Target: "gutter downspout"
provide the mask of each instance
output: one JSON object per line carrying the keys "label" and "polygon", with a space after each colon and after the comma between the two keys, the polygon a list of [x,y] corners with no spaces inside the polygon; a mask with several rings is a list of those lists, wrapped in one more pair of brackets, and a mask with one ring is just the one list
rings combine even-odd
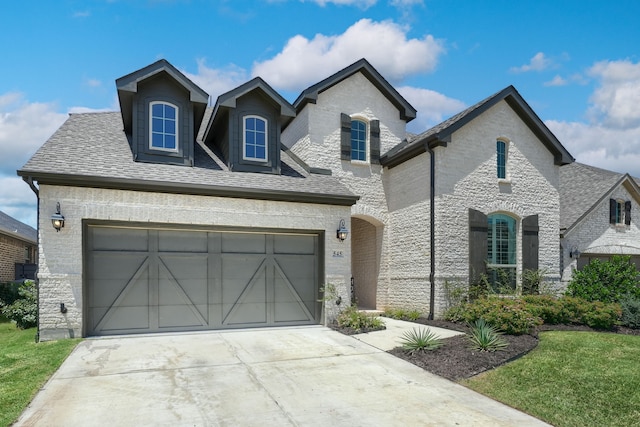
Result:
{"label": "gutter downspout", "polygon": [[[38,259],[40,254],[39,236],[40,226],[40,204],[39,189],[35,185],[31,176],[22,176],[23,180],[28,184],[31,189],[35,194],[37,198],[37,221],[36,225],[37,237],[36,248],[37,246],[37,253]],[[36,285],[36,293],[37,297],[36,301],[38,317],[37,328],[36,332],[35,341],[37,344],[40,340],[40,324],[39,319],[40,309],[39,286],[38,270],[39,270],[40,263],[38,261],[38,268],[36,271],[35,283]]]}
{"label": "gutter downspout", "polygon": [[429,147],[428,142],[425,147],[430,156],[430,272],[429,276],[430,288],[430,303],[428,319],[432,320],[434,319],[435,297],[435,285],[434,281],[435,277],[435,152]]}

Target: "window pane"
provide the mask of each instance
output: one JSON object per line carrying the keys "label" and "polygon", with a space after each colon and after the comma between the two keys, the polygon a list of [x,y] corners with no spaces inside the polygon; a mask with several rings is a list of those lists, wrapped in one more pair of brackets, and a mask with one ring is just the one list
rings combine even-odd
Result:
{"label": "window pane", "polygon": [[262,146],[258,146],[257,148],[256,146],[255,153],[256,153],[255,157],[261,159],[266,159],[265,150],[266,149]]}
{"label": "window pane", "polygon": [[152,107],[152,116],[155,117],[164,117],[163,110],[163,104],[154,104]]}
{"label": "window pane", "polygon": [[176,113],[175,108],[172,107],[168,105],[165,105],[165,118],[174,120],[176,116]]}
{"label": "window pane", "polygon": [[257,119],[253,119],[255,120],[255,129],[260,132],[265,132],[265,121]]}
{"label": "window pane", "polygon": [[255,118],[248,118],[246,119],[246,123],[245,125],[247,130],[255,130]]}
{"label": "window pane", "polygon": [[176,131],[175,126],[175,121],[171,120],[166,120],[165,123],[165,132],[169,134],[175,135]]}
{"label": "window pane", "polygon": [[255,147],[256,146],[247,144],[246,147],[246,157],[249,158],[255,158]]}
{"label": "window pane", "polygon": [[506,178],[506,143],[503,141],[497,141],[497,176],[500,180]]}
{"label": "window pane", "polygon": [[152,121],[152,130],[154,133],[157,132],[163,132],[163,120],[158,118],[153,118]]}
{"label": "window pane", "polygon": [[253,145],[255,145],[255,133],[254,133],[251,131],[247,131],[246,134],[246,144]]}
{"label": "window pane", "polygon": [[176,144],[175,137],[174,135],[166,135],[165,138],[165,148],[168,149],[174,149],[176,148]]}
{"label": "window pane", "polygon": [[162,135],[157,133],[153,133],[152,136],[152,146],[155,147],[159,148],[163,148],[163,137]]}

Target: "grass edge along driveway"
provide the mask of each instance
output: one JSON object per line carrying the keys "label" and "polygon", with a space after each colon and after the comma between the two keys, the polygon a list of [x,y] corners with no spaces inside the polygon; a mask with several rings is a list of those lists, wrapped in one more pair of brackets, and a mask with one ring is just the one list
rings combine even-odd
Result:
{"label": "grass edge along driveway", "polygon": [[39,343],[35,343],[36,328],[23,330],[19,329],[5,318],[0,315],[0,427],[11,425],[28,405],[38,391],[58,368],[75,347],[81,340],[77,339],[63,340]]}
{"label": "grass edge along driveway", "polygon": [[640,337],[610,333],[553,331],[541,333],[539,346],[526,356],[504,366],[462,382],[465,386],[539,418],[557,427],[590,426],[640,426]]}

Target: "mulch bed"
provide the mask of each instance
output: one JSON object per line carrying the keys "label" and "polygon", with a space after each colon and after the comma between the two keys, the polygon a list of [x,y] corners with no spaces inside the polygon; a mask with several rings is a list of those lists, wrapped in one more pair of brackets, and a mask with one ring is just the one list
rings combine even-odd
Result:
{"label": "mulch bed", "polygon": [[[466,379],[514,360],[528,353],[538,345],[537,332],[552,330],[579,331],[596,331],[586,326],[576,325],[543,325],[531,334],[519,335],[503,335],[509,344],[504,350],[492,352],[482,352],[469,350],[468,338],[464,335],[443,339],[444,345],[437,350],[417,352],[413,354],[404,351],[399,347],[389,351],[390,354],[408,361],[430,372],[454,381]],[[466,325],[440,320],[429,320],[421,318],[415,322],[425,325],[444,328],[464,332],[468,332]],[[619,327],[609,332],[633,335],[640,335],[640,330]],[[346,334],[362,333],[366,331],[357,332],[350,329],[340,328],[334,325],[333,329]]]}

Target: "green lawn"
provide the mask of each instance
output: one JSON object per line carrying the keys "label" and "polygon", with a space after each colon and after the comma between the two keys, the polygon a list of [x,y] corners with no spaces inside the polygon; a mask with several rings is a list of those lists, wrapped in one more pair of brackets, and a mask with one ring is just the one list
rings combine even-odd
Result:
{"label": "green lawn", "polygon": [[64,340],[42,343],[35,343],[36,328],[21,330],[16,328],[15,324],[11,323],[4,317],[0,316],[0,426],[7,426],[14,422],[31,400],[39,389],[56,370],[80,340]]}
{"label": "green lawn", "polygon": [[528,355],[509,364],[464,382],[466,386],[537,417],[557,427],[618,426],[640,426],[640,336],[629,336],[607,333],[575,332],[554,332],[541,333],[539,346]]}

